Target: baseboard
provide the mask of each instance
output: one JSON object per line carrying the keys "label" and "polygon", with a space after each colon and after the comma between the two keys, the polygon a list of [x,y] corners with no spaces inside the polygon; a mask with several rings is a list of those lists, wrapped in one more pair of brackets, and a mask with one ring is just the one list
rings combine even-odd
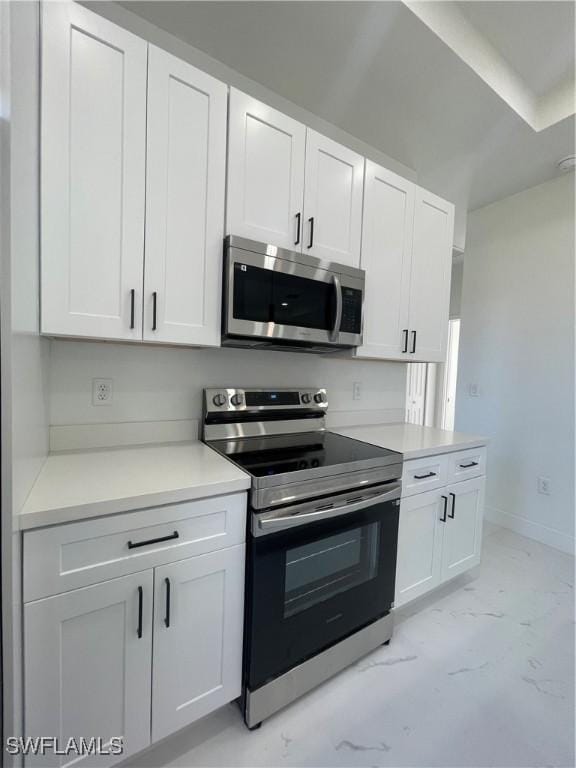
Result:
{"label": "baseboard", "polygon": [[522,535],[528,537],[566,553],[574,555],[575,549],[575,541],[574,537],[541,524],[499,509],[486,505],[484,515],[485,519]]}

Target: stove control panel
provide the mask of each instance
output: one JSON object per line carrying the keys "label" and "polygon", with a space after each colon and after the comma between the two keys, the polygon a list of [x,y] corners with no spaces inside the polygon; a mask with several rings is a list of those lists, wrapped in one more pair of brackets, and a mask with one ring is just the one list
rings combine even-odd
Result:
{"label": "stove control panel", "polygon": [[204,390],[204,403],[205,413],[220,413],[240,411],[272,412],[276,410],[310,410],[318,412],[326,412],[328,405],[327,390],[322,388],[302,389],[291,389],[287,388],[267,389],[216,388]]}

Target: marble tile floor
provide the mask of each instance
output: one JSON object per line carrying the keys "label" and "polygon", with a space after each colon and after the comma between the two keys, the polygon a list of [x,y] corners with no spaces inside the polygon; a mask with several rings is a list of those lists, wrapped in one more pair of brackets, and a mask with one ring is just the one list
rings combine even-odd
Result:
{"label": "marble tile floor", "polygon": [[483,560],[478,572],[461,578],[430,596],[397,611],[395,634],[389,647],[383,647],[264,723],[260,731],[247,732],[236,706],[232,704],[127,763],[133,768],[255,766],[299,766],[317,768],[332,766],[416,766],[422,767],[539,766],[574,766],[574,558],[500,527],[485,525]]}

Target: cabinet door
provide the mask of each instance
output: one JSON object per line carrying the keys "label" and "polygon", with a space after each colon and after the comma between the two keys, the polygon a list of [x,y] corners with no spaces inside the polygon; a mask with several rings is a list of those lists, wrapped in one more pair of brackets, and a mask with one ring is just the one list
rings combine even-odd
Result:
{"label": "cabinet door", "polygon": [[152,734],[153,741],[160,739],[240,696],[243,625],[244,577],[244,544],[234,547],[155,569],[155,593]]}
{"label": "cabinet door", "polygon": [[[149,570],[140,573],[26,604],[24,608],[25,665],[25,732],[27,736],[56,736],[64,747],[69,738],[101,737],[105,745],[113,737],[124,737],[124,757],[148,746],[150,742],[150,721],[151,689],[150,674],[152,638],[153,571]],[[107,765],[120,760],[117,755],[107,759],[88,757],[78,762],[78,755],[64,756],[47,755],[30,758],[30,762],[45,767],[85,763]]]}
{"label": "cabinet door", "polygon": [[425,361],[438,362],[445,360],[447,341],[454,220],[454,206],[429,192],[417,187],[415,201],[411,278],[410,305],[410,351],[409,358],[414,361]]}
{"label": "cabinet door", "polygon": [[399,526],[395,600],[397,607],[427,592],[437,586],[441,580],[442,546],[445,524],[442,519],[444,504],[442,493],[444,489],[440,489],[401,499]]}
{"label": "cabinet door", "polygon": [[141,321],[143,264],[147,43],[75,2],[42,3],[42,161],[41,324],[43,333],[121,339],[141,339]]}
{"label": "cabinet door", "polygon": [[301,123],[232,88],[230,92],[227,204],[227,233],[293,250],[300,250],[303,236],[302,219],[306,128]]}
{"label": "cabinet door", "polygon": [[360,265],[366,272],[364,311],[364,345],[355,351],[358,357],[392,358],[405,359],[409,357],[405,350],[407,346],[410,271],[414,206],[414,184],[370,161],[366,161],[361,260]]}
{"label": "cabinet door", "polygon": [[303,252],[321,259],[358,267],[360,259],[364,158],[351,150],[307,128],[306,149],[305,198],[304,209],[306,221],[303,230]]}
{"label": "cabinet door", "polygon": [[482,526],[484,502],[485,476],[447,486],[447,490],[449,497],[448,516],[444,538],[442,570],[442,580],[447,580],[462,573],[479,564],[481,554]]}
{"label": "cabinet door", "polygon": [[220,346],[220,313],[222,259],[224,226],[227,87],[219,81],[160,49],[149,46],[148,90],[145,275],[144,290],[144,339],[175,343]]}

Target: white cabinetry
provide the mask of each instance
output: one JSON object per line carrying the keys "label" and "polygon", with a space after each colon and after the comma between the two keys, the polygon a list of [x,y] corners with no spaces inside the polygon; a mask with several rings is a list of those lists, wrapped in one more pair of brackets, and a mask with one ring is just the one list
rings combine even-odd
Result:
{"label": "white cabinetry", "polygon": [[445,360],[448,328],[454,218],[454,206],[417,186],[415,200],[410,290],[410,335],[408,356],[411,361],[424,361],[439,362]]}
{"label": "white cabinetry", "polygon": [[366,283],[364,345],[356,351],[355,355],[361,357],[415,361],[441,361],[445,358],[448,324],[454,206],[397,175],[368,161],[366,166],[363,220],[362,250],[360,266],[366,271]]}
{"label": "white cabinetry", "polygon": [[[152,570],[135,574],[27,604],[24,611],[25,633],[25,732],[27,736],[56,736],[65,743],[70,738],[102,737],[106,745],[112,736],[124,738],[124,757],[139,751],[150,744],[150,713],[151,697],[150,668],[152,648]],[[69,765],[78,756],[59,757],[50,754],[29,759],[29,764],[47,766]],[[91,762],[89,757],[76,763]],[[112,761],[103,760],[103,766]]]}
{"label": "white cabinetry", "polygon": [[215,346],[220,344],[220,287],[224,225],[227,86],[75,3],[43,3],[42,84],[42,156],[41,331],[46,334]]}
{"label": "white cabinetry", "polygon": [[[403,495],[400,508],[395,600],[396,606],[402,605],[475,566],[480,563],[485,479],[483,474],[468,480],[446,484],[450,467],[463,463],[468,465],[470,450],[405,461],[403,476]],[[485,447],[473,450],[479,461],[477,466],[485,467]],[[432,477],[421,480],[420,486],[409,478],[434,473]],[[428,490],[432,483],[434,490]]]}
{"label": "white cabinetry", "polygon": [[147,43],[74,2],[42,3],[42,43],[41,264],[41,325],[43,333],[121,339],[141,339],[142,278],[143,274]]}
{"label": "white cabinetry", "polygon": [[305,220],[303,251],[320,259],[358,267],[360,259],[364,158],[351,150],[312,130],[307,129],[304,210]]}
{"label": "white cabinetry", "polygon": [[[61,593],[24,603],[25,732],[28,737],[54,735],[65,742],[71,737],[124,737],[124,758],[239,696],[241,685],[246,495],[234,495],[146,510],[103,520],[87,521],[24,533],[25,596],[57,590]],[[66,577],[72,570],[80,573],[80,583],[94,581],[93,569],[99,582],[77,588]],[[74,758],[38,757],[38,765],[64,765]],[[38,562],[31,562],[32,553],[42,550],[48,553]],[[112,756],[101,764],[109,765],[120,758]],[[205,553],[181,559],[192,551]],[[119,571],[132,572],[113,579]],[[112,524],[113,530],[107,536],[106,525]]]}
{"label": "white cabinetry", "polygon": [[158,740],[239,696],[241,692],[241,678],[244,572],[244,545],[234,547],[157,568],[155,578],[154,657],[153,662],[152,741]]}
{"label": "white cabinetry", "polygon": [[220,345],[220,308],[225,188],[227,88],[224,84],[151,44],[149,48],[148,81],[146,214],[143,339],[151,341],[216,346]]}
{"label": "white cabinetry", "polygon": [[227,199],[227,232],[254,240],[270,243],[291,250],[302,242],[302,222],[306,129],[304,125],[231,87],[230,91]]}
{"label": "white cabinetry", "polygon": [[299,122],[232,88],[230,94],[227,198],[227,233],[310,254],[318,258],[358,266],[360,254],[364,158],[351,150],[307,128]]}

